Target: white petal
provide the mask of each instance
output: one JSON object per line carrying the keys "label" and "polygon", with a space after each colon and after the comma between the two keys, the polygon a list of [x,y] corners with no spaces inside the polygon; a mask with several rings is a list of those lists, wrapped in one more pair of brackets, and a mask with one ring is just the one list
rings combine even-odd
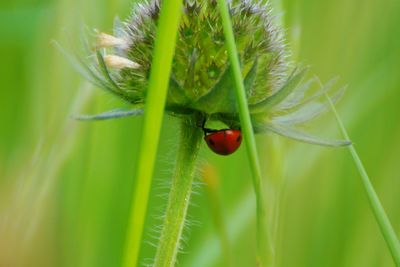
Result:
{"label": "white petal", "polygon": [[136,69],[140,67],[141,66],[137,63],[126,58],[114,55],[106,55],[105,57],[104,55],[104,60],[107,67],[118,69],[128,68],[132,69]]}
{"label": "white petal", "polygon": [[98,33],[97,41],[96,45],[98,48],[102,48],[115,47],[127,48],[129,45],[127,41],[121,38],[118,38],[114,36],[104,33],[100,33],[102,32]]}

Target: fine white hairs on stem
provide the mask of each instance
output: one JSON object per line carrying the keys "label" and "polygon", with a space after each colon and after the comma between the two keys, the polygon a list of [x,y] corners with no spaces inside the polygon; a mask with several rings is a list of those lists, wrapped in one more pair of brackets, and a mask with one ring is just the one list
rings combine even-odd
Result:
{"label": "fine white hairs on stem", "polygon": [[105,65],[106,63],[107,67],[117,69],[121,69],[125,68],[136,69],[140,68],[140,65],[137,63],[133,61],[126,58],[114,55],[105,55],[104,57]]}

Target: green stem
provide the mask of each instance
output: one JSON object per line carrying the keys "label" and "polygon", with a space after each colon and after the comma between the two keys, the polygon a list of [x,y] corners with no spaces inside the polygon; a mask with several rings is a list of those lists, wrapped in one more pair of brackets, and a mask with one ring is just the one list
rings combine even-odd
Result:
{"label": "green stem", "polygon": [[[400,267],[400,243],[393,228],[387,215],[376,193],[367,173],[357,152],[353,145],[349,145],[349,149],[355,163],[360,174],[364,188],[368,197],[369,203],[379,227],[382,234],[390,251],[394,261],[397,267]],[[330,97],[326,94],[328,101],[335,116],[342,133],[346,140],[350,140],[349,136],[345,127],[339,116],[335,107]]]}
{"label": "green stem", "polygon": [[162,3],[154,48],[154,53],[146,100],[143,128],[140,142],[139,155],[139,159],[136,176],[137,182],[133,196],[124,257],[124,267],[130,267],[137,266],[146,215],[151,184],[157,149],[169,82],[170,78],[171,66],[176,44],[176,40],[181,13],[182,0],[164,0]]}
{"label": "green stem", "polygon": [[167,207],[163,228],[157,250],[154,266],[157,267],[174,267],[179,250],[181,237],[184,226],[191,193],[195,166],[202,139],[202,131],[197,127],[187,124],[184,121],[181,126],[180,142],[175,169],[170,192]]}
{"label": "green stem", "polygon": [[258,265],[264,267],[272,265],[273,253],[270,239],[267,227],[268,223],[266,216],[267,214],[264,202],[264,198],[261,171],[259,163],[255,140],[249,111],[243,81],[236,45],[227,3],[223,0],[218,0],[218,3],[222,20],[226,44],[231,64],[232,71],[234,75],[236,97],[238,102],[239,112],[240,119],[245,142],[250,161],[252,173],[254,190],[256,195],[257,215],[257,249]]}

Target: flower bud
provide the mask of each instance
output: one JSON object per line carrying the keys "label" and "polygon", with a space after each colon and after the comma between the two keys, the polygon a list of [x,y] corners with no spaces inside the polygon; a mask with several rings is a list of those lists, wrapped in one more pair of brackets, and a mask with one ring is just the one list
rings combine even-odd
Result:
{"label": "flower bud", "polygon": [[[327,105],[319,102],[319,97],[327,91],[330,85],[321,88],[307,99],[305,92],[310,87],[310,83],[302,84],[307,72],[303,69],[290,70],[289,53],[285,43],[283,31],[277,26],[270,5],[262,0],[247,0],[243,1],[228,1],[234,36],[240,61],[244,85],[253,128],[256,133],[272,132],[304,142],[332,146],[348,145],[349,141],[332,141],[314,137],[297,130],[296,127],[307,122],[327,110]],[[226,48],[222,22],[216,0],[184,0],[175,53],[171,73],[166,108],[167,113],[174,116],[187,116],[193,120],[195,126],[205,120],[219,121],[234,129],[240,129],[240,124],[232,74]],[[153,57],[153,52],[160,9],[160,0],[148,0],[134,5],[129,19],[122,23],[116,18],[114,28],[114,36],[99,32],[94,58],[92,50],[86,58],[97,59],[83,68],[92,82],[129,102],[136,108],[142,108],[147,91]],[[106,51],[99,52],[98,48],[105,48]],[[112,51],[106,55],[107,49]],[[114,70],[109,73],[108,68]]]}
{"label": "flower bud", "polygon": [[127,41],[122,38],[118,38],[114,36],[101,32],[99,34],[98,32],[96,46],[98,48],[102,48],[119,47],[124,49],[128,47],[129,45]]}
{"label": "flower bud", "polygon": [[106,55],[105,57],[104,55],[104,60],[107,67],[115,69],[122,69],[127,68],[132,69],[136,69],[140,68],[140,65],[126,58],[114,55]]}

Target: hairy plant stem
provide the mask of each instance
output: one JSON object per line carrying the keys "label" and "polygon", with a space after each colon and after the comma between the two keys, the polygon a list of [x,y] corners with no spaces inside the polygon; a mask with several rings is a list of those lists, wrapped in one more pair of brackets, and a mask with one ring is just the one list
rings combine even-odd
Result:
{"label": "hairy plant stem", "polygon": [[191,193],[196,161],[200,147],[202,138],[202,132],[198,127],[182,122],[178,152],[171,188],[169,196],[165,218],[159,244],[157,250],[154,266],[157,267],[171,267],[175,266],[176,258],[179,251],[182,232],[184,226]]}

